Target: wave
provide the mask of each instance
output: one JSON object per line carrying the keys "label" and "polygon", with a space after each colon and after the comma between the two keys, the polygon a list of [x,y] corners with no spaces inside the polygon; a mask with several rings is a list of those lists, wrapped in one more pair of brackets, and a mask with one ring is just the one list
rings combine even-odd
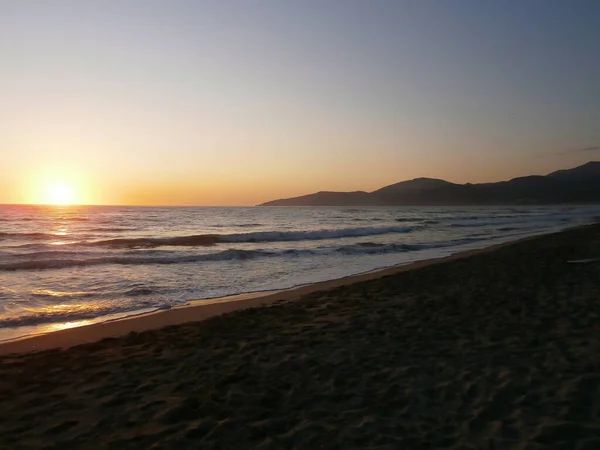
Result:
{"label": "wave", "polygon": [[157,247],[162,246],[210,246],[219,242],[219,235],[213,235],[205,234],[203,235],[195,235],[175,237],[155,238],[118,238],[98,241],[74,243],[68,245],[75,245],[91,247],[131,248]]}
{"label": "wave", "polygon": [[[64,244],[60,247],[95,247],[118,248],[128,248],[132,249],[139,248],[150,248],[164,246],[210,246],[220,242],[218,235],[193,235],[191,236],[186,236],[166,238],[118,238],[94,241],[88,241],[72,242]],[[41,244],[33,243],[28,243],[11,247],[22,249],[40,247]],[[57,235],[49,235],[48,237],[38,236],[32,237],[41,240],[47,240],[56,239]],[[33,233],[37,235],[41,235],[44,233]],[[0,233],[0,238],[2,238],[2,233]]]}
{"label": "wave", "polygon": [[368,242],[338,246],[322,247],[311,249],[266,249],[252,250],[230,249],[210,254],[180,255],[174,252],[164,252],[168,255],[161,254],[157,256],[145,255],[106,256],[102,257],[82,259],[72,258],[49,258],[0,264],[0,271],[20,271],[58,269],[73,267],[85,267],[101,265],[159,265],[223,261],[241,261],[262,258],[285,257],[324,256],[339,254],[378,254],[407,252],[435,248],[450,247],[488,239],[487,238],[467,238],[423,244],[403,244],[393,243],[387,244]]}
{"label": "wave", "polygon": [[478,224],[480,223],[452,223],[448,225],[453,228],[467,228],[485,226],[490,226],[490,224],[488,223]]}
{"label": "wave", "polygon": [[0,222],[16,222],[31,221],[35,221],[39,220],[38,218],[26,217],[0,217]]}
{"label": "wave", "polygon": [[415,230],[415,227],[362,227],[360,228],[326,229],[321,230],[309,231],[261,232],[224,235],[219,236],[219,242],[271,242],[332,239],[350,237],[357,237],[386,234],[399,233],[409,233]]}
{"label": "wave", "polygon": [[87,231],[92,232],[109,232],[107,233],[115,232],[119,232],[134,231],[138,230],[138,228],[132,227],[100,227],[96,228],[92,228]]}
{"label": "wave", "polygon": [[263,226],[265,224],[259,223],[241,223],[239,224],[215,224],[211,225],[212,227],[217,228],[250,228]]}
{"label": "wave", "polygon": [[505,224],[513,224],[516,222],[513,220],[495,220],[491,220],[481,221],[476,221],[454,222],[449,224],[450,227],[455,228],[469,228],[486,227],[501,226]]}
{"label": "wave", "polygon": [[[524,216],[512,215],[503,215],[491,216],[487,216],[461,216],[445,217],[434,219],[425,217],[407,218],[396,218],[395,221],[400,222],[417,222],[423,224],[438,224],[445,221],[450,221],[449,226],[454,227],[459,227],[482,226],[490,224],[492,225],[497,222],[509,222],[505,220],[497,220],[500,219],[521,218]],[[481,220],[486,220],[486,222],[482,224]]]}
{"label": "wave", "polygon": [[351,255],[362,254],[375,254],[398,253],[420,250],[428,248],[431,248],[431,245],[390,244],[368,243],[361,243],[354,245],[350,245],[339,247],[336,251],[340,253]]}
{"label": "wave", "polygon": [[61,217],[60,220],[64,221],[81,222],[85,222],[90,220],[86,217]]}
{"label": "wave", "polygon": [[348,254],[378,254],[397,253],[417,251],[440,248],[451,247],[468,244],[489,239],[486,234],[486,237],[468,237],[447,241],[443,241],[427,243],[407,244],[400,244],[394,243],[386,244],[369,242],[365,242],[352,245],[342,246],[336,249],[337,252]]}
{"label": "wave", "polygon": [[49,251],[44,251],[24,253],[10,255],[17,258],[40,259],[43,258],[74,256],[81,254],[79,252],[73,251],[47,250]]}
{"label": "wave", "polygon": [[245,228],[250,228],[263,226],[263,224],[261,223],[242,223],[244,224],[240,224],[234,225],[234,227]]}
{"label": "wave", "polygon": [[456,221],[475,221],[483,219],[491,220],[511,218],[516,218],[529,217],[529,215],[521,214],[483,214],[483,215],[457,216],[453,216],[445,217],[445,219]]}
{"label": "wave", "polygon": [[37,289],[33,291],[32,290],[31,295],[35,297],[50,298],[72,298],[91,297],[95,295],[93,292],[77,291],[72,292],[68,291],[55,291],[47,289]]}
{"label": "wave", "polygon": [[[482,218],[479,220],[453,220],[446,225],[453,228],[489,227],[516,226],[526,225],[535,225],[542,222],[543,218],[529,216],[527,217],[510,218],[500,217],[490,217]],[[564,220],[570,221],[573,218],[565,218]]]}
{"label": "wave", "polygon": [[57,308],[29,309],[14,317],[0,317],[0,328],[8,328],[26,326],[32,326],[51,323],[74,322],[95,319],[102,317],[120,317],[137,313],[145,313],[155,311],[159,309],[164,308],[167,304],[152,304],[149,302],[146,306],[129,302],[122,302],[117,305],[113,304],[104,305],[94,304],[56,305],[61,307]]}
{"label": "wave", "polygon": [[123,295],[126,296],[130,297],[145,296],[151,295],[157,293],[156,289],[155,289],[148,287],[135,287],[137,288],[132,288],[124,292]]}
{"label": "wave", "polygon": [[96,258],[82,259],[75,259],[55,258],[25,261],[0,264],[0,271],[42,270],[47,269],[56,269],[72,267],[80,267],[113,264],[120,265],[138,265],[192,263],[206,261],[245,260],[262,256],[265,257],[276,255],[278,253],[258,250],[244,250],[230,249],[221,252],[209,254],[162,257],[140,256],[112,256]]}
{"label": "wave", "polygon": [[349,255],[368,254],[376,254],[397,253],[421,250],[431,248],[438,244],[394,244],[396,243],[387,244],[371,242],[362,242],[358,243],[336,247],[323,247],[312,250],[305,249],[299,250],[293,249],[289,249],[282,252],[283,255],[305,256],[306,255],[331,255],[340,253]]}
{"label": "wave", "polygon": [[305,240],[321,240],[398,233],[409,233],[418,228],[415,227],[363,227],[359,228],[326,229],[310,231],[268,231],[245,233],[223,234],[206,234],[170,237],[119,238],[87,242],[70,243],[65,245],[74,246],[121,248],[147,248],[163,246],[210,246],[220,243],[246,243],[300,241]]}
{"label": "wave", "polygon": [[36,240],[49,240],[56,239],[58,235],[50,233],[32,232],[0,232],[0,238],[16,238],[23,239],[21,238]]}

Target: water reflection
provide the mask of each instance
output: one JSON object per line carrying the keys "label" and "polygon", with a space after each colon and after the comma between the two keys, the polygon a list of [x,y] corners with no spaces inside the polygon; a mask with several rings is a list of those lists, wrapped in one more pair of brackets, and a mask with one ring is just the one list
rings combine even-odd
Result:
{"label": "water reflection", "polygon": [[[83,291],[76,291],[72,292],[66,291],[56,291],[48,289],[37,289],[32,291],[32,295],[38,296],[61,297],[68,297],[79,296],[92,295],[91,293]],[[66,307],[69,305],[54,305],[60,307]],[[82,306],[80,305],[74,305],[77,306]]]}
{"label": "water reflection", "polygon": [[60,236],[65,236],[68,234],[68,230],[67,226],[63,225],[58,225],[52,232],[53,235]]}
{"label": "water reflection", "polygon": [[78,320],[80,321],[75,321],[59,323],[44,325],[38,327],[38,333],[45,333],[63,330],[92,324],[94,322],[91,320]]}

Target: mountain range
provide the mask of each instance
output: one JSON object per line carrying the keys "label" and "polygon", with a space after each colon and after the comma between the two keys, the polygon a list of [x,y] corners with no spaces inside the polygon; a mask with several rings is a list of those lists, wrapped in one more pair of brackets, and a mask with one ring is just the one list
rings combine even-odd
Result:
{"label": "mountain range", "polygon": [[393,184],[371,192],[358,191],[350,192],[336,192],[324,191],[302,196],[266,202],[258,206],[357,206],[380,205],[415,206],[530,204],[575,203],[600,203],[600,161],[593,161],[575,168],[553,172],[544,176],[535,175],[516,178],[506,181],[491,183],[467,184],[458,184],[439,179],[425,178],[418,178]]}

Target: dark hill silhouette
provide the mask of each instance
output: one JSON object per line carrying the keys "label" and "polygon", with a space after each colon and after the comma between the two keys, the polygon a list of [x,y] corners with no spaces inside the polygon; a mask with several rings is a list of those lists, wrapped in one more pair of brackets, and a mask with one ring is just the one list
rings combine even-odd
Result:
{"label": "dark hill silhouette", "polygon": [[416,179],[401,182],[390,185],[373,192],[374,194],[383,195],[390,195],[406,193],[414,193],[430,191],[448,187],[452,185],[457,186],[456,184],[445,181],[446,180],[427,178],[416,178]]}
{"label": "dark hill silhouette", "polygon": [[[290,199],[277,200],[269,203],[284,202],[288,201],[293,202],[293,205],[280,205],[283,206],[329,206],[333,205],[358,206],[372,204],[372,198],[369,193],[363,191],[347,192],[339,192],[321,191],[316,193],[297,197]],[[263,206],[270,206],[266,204]]]}
{"label": "dark hill silhouette", "polygon": [[418,178],[393,184],[369,193],[363,191],[351,192],[320,192],[293,198],[274,200],[260,206],[348,206],[393,205],[417,206],[521,204],[578,203],[600,203],[600,162],[588,162],[587,164],[571,169],[557,171],[544,176],[527,176],[496,183],[466,184],[456,184],[444,180],[428,178]]}

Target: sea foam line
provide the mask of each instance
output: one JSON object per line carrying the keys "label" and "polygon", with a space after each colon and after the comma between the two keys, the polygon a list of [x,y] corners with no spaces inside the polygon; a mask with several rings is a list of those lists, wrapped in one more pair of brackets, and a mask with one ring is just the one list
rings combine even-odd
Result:
{"label": "sea foam line", "polygon": [[178,255],[174,252],[166,252],[167,256],[133,255],[119,255],[99,257],[81,258],[55,258],[37,259],[0,264],[0,271],[12,271],[57,269],[71,267],[91,266],[116,264],[121,265],[179,264],[217,261],[246,260],[261,258],[284,257],[329,256],[337,254],[356,255],[368,255],[409,252],[435,248],[449,247],[479,241],[487,238],[464,238],[458,240],[427,243],[406,244],[398,243],[385,244],[368,242],[338,246],[321,247],[310,249],[259,249],[253,250],[229,249],[213,253]]}

